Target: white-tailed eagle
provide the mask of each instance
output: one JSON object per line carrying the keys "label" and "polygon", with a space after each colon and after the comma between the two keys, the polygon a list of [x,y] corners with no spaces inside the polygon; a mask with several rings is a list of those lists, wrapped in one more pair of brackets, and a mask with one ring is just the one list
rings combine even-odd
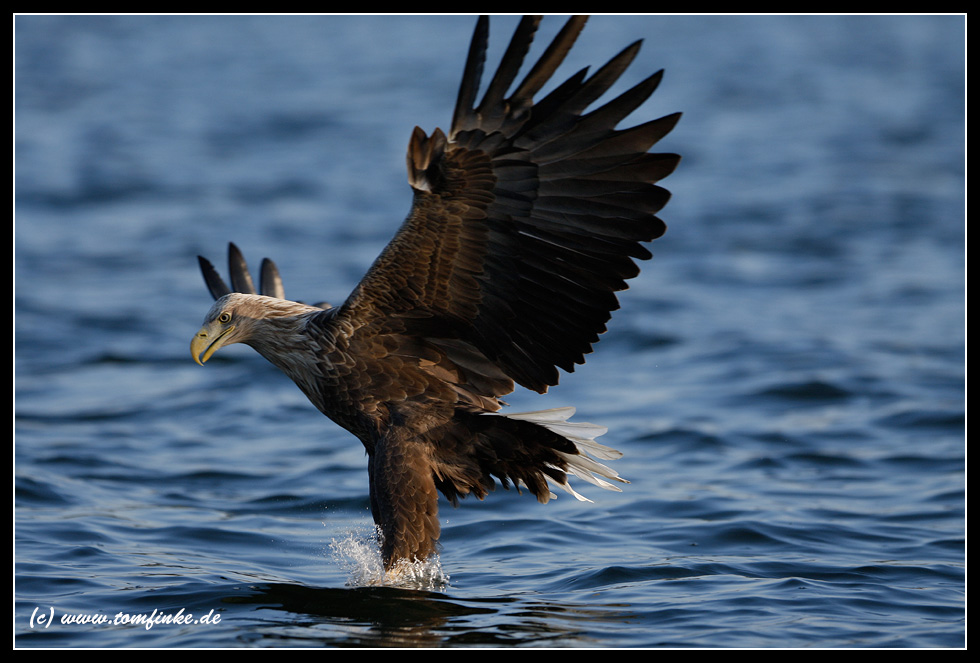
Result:
{"label": "white-tailed eagle", "polygon": [[587,19],[572,16],[516,88],[514,84],[541,17],[523,18],[481,100],[477,102],[488,36],[488,18],[478,19],[448,134],[436,129],[430,137],[417,127],[410,139],[406,164],[414,198],[408,218],[346,301],[337,307],[287,301],[275,264],[264,260],[257,290],[238,249],[230,246],[230,288],[204,257],[199,262],[215,302],[190,344],[194,360],[203,364],[223,345],[247,343],[291,378],[321,412],[360,439],[368,453],[371,505],[386,570],[403,560],[423,560],[435,553],[438,539],[437,492],[453,503],[470,494],[482,499],[496,484],[525,488],[544,504],[552,496],[549,481],[582,499],[568,484],[569,474],[616,491],[617,473],[599,462],[617,458],[622,454],[595,442],[603,427],[569,421],[572,408],[504,415],[502,398],[518,385],[542,393],[559,381],[558,367],[570,373],[592,349],[618,303],[615,294],[640,272],[635,262],[652,256],[643,244],[662,236],[666,227],[656,215],[670,196],[657,182],[675,170],[679,155],[647,151],[676,125],[678,113],[620,130],[616,127],[659,86],[660,71],[592,111],[587,108],[614,84],[636,55],[641,42],[630,45],[591,75],[583,69],[534,102],[573,44]]}

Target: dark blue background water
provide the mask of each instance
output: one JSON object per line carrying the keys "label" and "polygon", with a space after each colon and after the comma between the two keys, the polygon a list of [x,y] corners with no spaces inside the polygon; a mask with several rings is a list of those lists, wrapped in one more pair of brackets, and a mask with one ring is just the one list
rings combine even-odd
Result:
{"label": "dark blue background water", "polygon": [[[16,29],[15,408],[15,641],[17,646],[170,646],[455,645],[769,647],[959,647],[965,645],[965,417],[964,18],[956,17],[596,17],[589,23],[565,71],[599,64],[636,38],[647,39],[627,83],[664,66],[667,78],[635,122],[681,110],[686,116],[660,147],[686,156],[668,183],[675,195],[663,216],[670,226],[590,361],[545,398],[515,393],[514,410],[577,405],[580,419],[610,426],[604,441],[627,454],[616,466],[632,482],[622,494],[586,490],[594,506],[563,497],[545,507],[510,491],[442,510],[444,582],[415,588],[373,587],[366,463],[361,445],[314,410],[294,385],[244,345],[225,350],[203,369],[192,362],[187,347],[210,303],[195,262],[199,253],[223,264],[226,242],[235,241],[252,259],[275,258],[295,299],[342,301],[409,209],[403,154],[413,127],[447,127],[473,17],[19,17]],[[196,617],[215,611],[219,624],[129,626],[63,624],[61,615],[173,614],[182,609]],[[497,54],[516,20],[500,16],[491,25]],[[561,21],[553,17],[542,28],[549,39]]]}

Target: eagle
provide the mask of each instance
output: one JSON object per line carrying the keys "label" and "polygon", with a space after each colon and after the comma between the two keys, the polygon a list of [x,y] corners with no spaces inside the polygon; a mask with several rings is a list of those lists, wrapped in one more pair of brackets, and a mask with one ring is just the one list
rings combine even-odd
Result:
{"label": "eagle", "polygon": [[572,16],[521,80],[514,85],[542,17],[523,17],[479,101],[490,19],[477,19],[448,133],[414,128],[407,151],[408,181],[414,193],[410,212],[387,246],[341,306],[312,305],[286,299],[279,271],[271,260],[263,260],[257,289],[238,247],[229,245],[230,288],[207,259],[198,260],[214,303],[191,343],[192,357],[202,366],[218,349],[235,342],[249,345],[293,380],[318,410],[362,441],[368,457],[370,504],[386,573],[403,563],[424,562],[439,553],[438,493],[454,505],[470,494],[481,500],[498,485],[529,491],[543,504],[553,497],[551,483],[584,500],[569,484],[569,475],[615,491],[615,482],[629,483],[603,463],[623,454],[594,441],[606,428],[570,420],[573,407],[507,414],[502,398],[519,386],[542,394],[585,360],[619,304],[616,296],[639,271],[637,261],[652,257],[645,244],[663,235],[667,226],[656,216],[671,195],[656,183],[676,169],[680,156],[648,151],[678,123],[679,112],[623,129],[616,127],[654,92],[662,78],[662,69],[595,109],[588,108],[619,79],[642,45],[637,40],[590,75],[585,67],[535,101],[577,39],[587,17]]}

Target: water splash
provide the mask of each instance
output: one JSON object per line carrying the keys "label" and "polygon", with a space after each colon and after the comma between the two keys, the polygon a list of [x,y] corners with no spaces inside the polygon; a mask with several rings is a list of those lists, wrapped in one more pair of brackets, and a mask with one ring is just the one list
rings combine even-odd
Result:
{"label": "water splash", "polygon": [[352,587],[365,586],[387,586],[432,591],[445,589],[449,583],[449,577],[443,572],[438,556],[432,556],[426,560],[418,561],[401,560],[392,569],[385,571],[376,533],[368,533],[351,531],[342,539],[332,539],[330,546],[335,562],[346,570],[348,576],[347,585]]}

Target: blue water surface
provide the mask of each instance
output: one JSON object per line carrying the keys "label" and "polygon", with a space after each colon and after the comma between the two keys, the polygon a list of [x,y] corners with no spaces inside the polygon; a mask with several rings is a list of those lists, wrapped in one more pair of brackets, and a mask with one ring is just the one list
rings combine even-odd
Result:
{"label": "blue water surface", "polygon": [[[965,18],[956,16],[598,16],[588,24],[562,73],[601,64],[637,38],[646,41],[623,86],[665,68],[661,89],[631,119],[635,123],[683,110],[683,121],[658,147],[685,157],[666,183],[675,196],[662,215],[670,228],[627,293],[596,353],[545,397],[520,392],[507,399],[516,411],[575,405],[579,419],[609,426],[604,442],[625,452],[616,469],[632,482],[620,493],[581,488],[594,505],[563,496],[546,506],[510,490],[441,510],[443,551],[432,575],[405,586],[377,585],[364,451],[359,443],[317,412],[290,381],[246,346],[228,347],[201,369],[189,357],[188,344],[211,302],[196,266],[199,253],[222,265],[227,242],[235,241],[256,265],[264,255],[277,260],[292,298],[342,302],[410,208],[403,156],[413,127],[448,127],[473,16],[18,16],[15,20],[15,647],[475,646],[604,647],[965,647]],[[497,61],[517,18],[493,17],[491,64]],[[544,43],[562,23],[552,16],[542,26]]]}

